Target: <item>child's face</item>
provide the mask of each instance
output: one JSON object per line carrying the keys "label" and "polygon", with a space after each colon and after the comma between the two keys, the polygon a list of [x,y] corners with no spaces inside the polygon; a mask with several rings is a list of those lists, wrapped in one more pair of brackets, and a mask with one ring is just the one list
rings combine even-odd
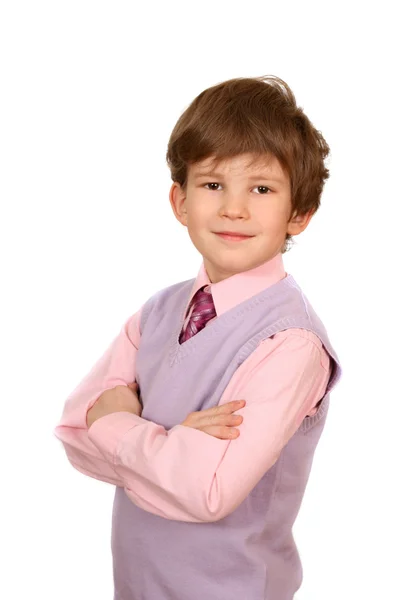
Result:
{"label": "child's face", "polygon": [[[290,182],[276,158],[272,156],[269,166],[258,163],[250,167],[246,164],[252,156],[243,154],[220,163],[215,172],[211,169],[211,157],[189,167],[187,183],[185,192],[178,183],[173,183],[170,191],[169,198],[176,218],[187,227],[192,242],[203,257],[205,267],[211,282],[215,283],[240,272],[252,269],[267,261],[280,252],[284,244],[286,233],[297,235],[307,227],[312,215],[291,218],[291,205]],[[216,232],[228,231],[253,236],[239,242],[223,239]]]}

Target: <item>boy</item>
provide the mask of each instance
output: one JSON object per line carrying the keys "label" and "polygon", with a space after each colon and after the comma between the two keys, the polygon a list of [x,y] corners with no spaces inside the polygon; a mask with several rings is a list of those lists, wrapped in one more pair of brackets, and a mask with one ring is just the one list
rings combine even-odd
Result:
{"label": "boy", "polygon": [[167,158],[173,182],[169,197],[176,219],[187,228],[190,238],[204,259],[197,277],[160,290],[127,320],[116,339],[67,400],[55,435],[62,441],[70,463],[84,474],[116,485],[112,525],[112,542],[115,600],[291,600],[302,583],[302,566],[291,531],[306,488],[315,449],[322,433],[329,406],[329,394],[341,376],[338,357],[319,318],[293,277],[285,272],[281,258],[293,236],[302,232],[319,206],[323,185],[330,174],[323,164],[330,148],[302,111],[286,83],[277,77],[236,78],[204,90],[179,118],[169,140]]}

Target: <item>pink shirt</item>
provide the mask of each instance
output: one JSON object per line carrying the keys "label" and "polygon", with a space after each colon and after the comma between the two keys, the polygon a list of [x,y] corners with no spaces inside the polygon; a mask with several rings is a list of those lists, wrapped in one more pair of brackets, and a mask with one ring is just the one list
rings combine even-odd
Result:
{"label": "pink shirt", "polygon": [[[319,338],[308,330],[292,328],[280,332],[261,342],[234,374],[220,399],[219,405],[237,399],[246,399],[246,406],[235,413],[243,416],[239,437],[233,440],[221,440],[196,429],[178,425],[167,431],[164,427],[127,412],[113,413],[100,418],[87,430],[85,415],[104,390],[135,382],[140,338],[139,324],[142,308],[128,318],[109,347],[66,400],[61,420],[54,433],[62,442],[71,464],[82,473],[124,488],[130,499],[141,508],[165,518],[186,521],[193,520],[190,512],[180,500],[189,498],[203,506],[202,497],[206,497],[208,509],[202,516],[202,521],[217,520],[233,511],[251,491],[265,473],[276,462],[281,450],[306,417],[315,414],[317,404],[324,395],[330,374],[330,359]],[[264,264],[216,283],[211,283],[202,263],[187,304],[202,285],[210,285],[217,316],[265,289],[286,276],[281,253]],[[194,506],[192,512],[198,515],[199,507]]]}

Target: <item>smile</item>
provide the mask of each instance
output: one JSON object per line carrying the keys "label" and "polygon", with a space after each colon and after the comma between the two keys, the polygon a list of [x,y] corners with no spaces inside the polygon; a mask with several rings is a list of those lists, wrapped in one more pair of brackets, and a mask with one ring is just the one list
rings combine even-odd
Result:
{"label": "smile", "polygon": [[226,234],[220,233],[216,233],[217,236],[227,241],[238,242],[247,240],[252,239],[250,238],[255,236],[243,236]]}

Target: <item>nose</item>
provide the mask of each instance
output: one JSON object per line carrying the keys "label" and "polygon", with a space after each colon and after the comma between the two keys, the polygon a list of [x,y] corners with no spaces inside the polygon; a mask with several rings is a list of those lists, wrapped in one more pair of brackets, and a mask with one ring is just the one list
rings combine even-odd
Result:
{"label": "nose", "polygon": [[242,195],[238,193],[234,194],[230,193],[231,194],[225,193],[222,198],[219,214],[222,216],[226,216],[233,219],[236,218],[245,218],[249,215],[247,199]]}

